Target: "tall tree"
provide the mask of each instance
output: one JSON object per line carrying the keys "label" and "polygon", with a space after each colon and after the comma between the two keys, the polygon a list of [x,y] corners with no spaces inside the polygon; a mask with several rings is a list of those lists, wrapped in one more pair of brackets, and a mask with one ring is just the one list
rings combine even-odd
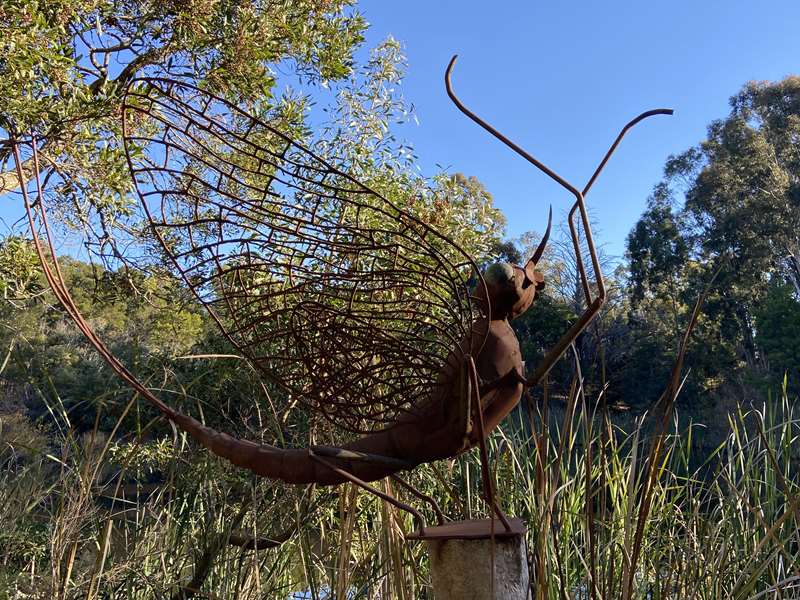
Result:
{"label": "tall tree", "polygon": [[[800,297],[800,94],[800,77],[792,76],[778,82],[750,82],[732,99],[729,116],[710,123],[706,141],[667,161],[664,181],[658,185],[647,209],[628,238],[631,300],[639,323],[650,323],[643,329],[652,332],[663,331],[664,320],[672,321],[670,340],[674,340],[691,305],[714,271],[718,271],[714,290],[707,299],[697,331],[693,365],[710,387],[723,371],[729,381],[744,367],[760,368],[768,341],[756,323],[756,313],[777,281],[785,281],[796,297]],[[682,192],[685,202],[679,211],[672,210],[673,198]]]}
{"label": "tall tree", "polygon": [[707,141],[669,161],[666,172],[668,179],[688,178],[690,183],[686,196],[686,213],[694,219],[698,251],[707,256],[724,256],[753,283],[764,282],[766,273],[775,273],[786,278],[800,294],[800,148],[797,141],[800,136],[800,77],[794,76],[775,83],[750,82],[731,101],[732,111],[726,119],[713,122],[709,128]]}
{"label": "tall tree", "polygon": [[366,23],[359,14],[349,9],[352,0],[301,0],[270,2],[227,0],[53,0],[13,0],[0,6],[0,138],[0,196],[18,186],[8,141],[14,136],[34,132],[42,143],[41,160],[63,219],[92,231],[100,244],[113,244],[112,228],[130,208],[129,181],[119,141],[119,117],[122,94],[133,78],[144,75],[168,76],[189,80],[235,100],[248,103],[251,109],[266,115],[284,114],[290,122],[302,118],[302,105],[292,95],[276,95],[277,67],[285,65],[305,81],[320,82],[344,78],[351,72],[353,49],[360,43]]}
{"label": "tall tree", "polygon": [[756,356],[752,305],[765,295],[771,275],[785,278],[800,295],[800,150],[796,141],[800,135],[800,77],[789,77],[777,83],[750,82],[732,99],[729,117],[710,124],[707,141],[670,161],[667,167],[667,178],[684,177],[690,180],[686,195],[685,213],[693,220],[695,251],[704,262],[725,261],[718,280],[721,291],[718,316],[729,315],[732,319],[722,319],[739,331],[729,333],[740,336],[743,358],[752,364]]}

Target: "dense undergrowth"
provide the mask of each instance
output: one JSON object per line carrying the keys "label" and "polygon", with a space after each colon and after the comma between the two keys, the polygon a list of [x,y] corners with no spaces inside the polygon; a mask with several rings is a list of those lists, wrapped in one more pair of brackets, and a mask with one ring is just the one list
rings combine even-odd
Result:
{"label": "dense undergrowth", "polygon": [[[11,403],[3,406],[0,458],[0,598],[291,598],[420,598],[432,598],[423,544],[403,540],[414,525],[409,517],[356,488],[292,488],[245,474],[193,447],[181,434],[164,434],[157,420],[141,422],[137,435],[121,439],[117,431],[76,433],[57,403],[48,405],[48,417],[35,426]],[[703,424],[681,427],[673,414],[664,421],[656,414],[629,418],[624,431],[597,402],[589,402],[576,382],[565,401],[529,402],[492,438],[491,451],[499,495],[504,511],[527,520],[533,598],[794,598],[799,573],[800,491],[796,476],[796,441],[800,428],[797,410],[787,394],[730,415],[728,437],[711,455],[697,456],[695,440]],[[440,501],[444,513],[453,518],[483,516],[478,457],[473,453],[453,462],[423,466],[409,476],[415,485]],[[414,503],[402,490],[383,480],[378,486]],[[121,417],[128,418],[138,409],[132,400]]]}

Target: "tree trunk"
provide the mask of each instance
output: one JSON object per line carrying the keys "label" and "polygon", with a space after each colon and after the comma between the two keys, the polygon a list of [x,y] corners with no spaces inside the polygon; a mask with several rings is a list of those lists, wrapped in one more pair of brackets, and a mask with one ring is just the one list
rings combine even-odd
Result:
{"label": "tree trunk", "polygon": [[794,288],[796,296],[800,299],[800,253],[796,252],[791,252],[787,258],[789,270],[788,278]]}

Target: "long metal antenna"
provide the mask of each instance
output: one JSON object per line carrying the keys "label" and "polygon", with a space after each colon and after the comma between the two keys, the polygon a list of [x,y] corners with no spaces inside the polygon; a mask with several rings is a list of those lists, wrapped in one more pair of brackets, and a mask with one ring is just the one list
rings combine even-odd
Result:
{"label": "long metal antenna", "polygon": [[[577,188],[465,106],[452,89],[451,74],[458,55],[453,55],[445,72],[445,83],[448,95],[460,111],[563,187],[575,197],[575,201],[570,211],[568,219],[572,241],[576,257],[576,264],[579,272],[587,303],[587,308],[576,323],[568,330],[545,357],[536,370],[527,380],[526,385],[535,386],[562,356],[568,347],[596,316],[606,298],[606,290],[586,208],[584,198],[590,189],[627,132],[638,123],[648,117],[661,114],[672,115],[673,109],[656,109],[644,112],[625,125],[609,149],[582,191]],[[573,216],[579,210],[597,287],[597,295],[593,300],[585,267],[583,263],[578,235]]]}

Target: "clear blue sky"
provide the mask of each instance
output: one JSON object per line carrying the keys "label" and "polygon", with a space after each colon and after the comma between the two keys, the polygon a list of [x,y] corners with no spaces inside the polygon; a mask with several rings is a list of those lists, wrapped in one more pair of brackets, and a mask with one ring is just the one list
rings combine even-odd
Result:
{"label": "clear blue sky", "polygon": [[626,235],[636,221],[654,184],[660,179],[666,156],[682,151],[704,139],[707,123],[728,114],[728,100],[747,80],[773,80],[800,72],[800,1],[763,2],[723,1],[622,2],[614,0],[590,2],[404,0],[361,0],[360,9],[370,23],[368,46],[391,34],[403,43],[410,64],[403,95],[415,104],[420,126],[407,126],[400,134],[415,147],[425,174],[434,174],[437,164],[480,178],[494,196],[496,205],[508,216],[510,236],[543,227],[548,203],[553,203],[555,217],[562,218],[570,200],[569,195],[458,112],[444,93],[443,72],[452,53],[460,56],[453,76],[454,88],[464,102],[525,148],[581,188],[622,125],[643,110],[660,107],[675,108],[674,117],[656,116],[631,131],[587,198],[600,227],[599,236],[611,254],[622,254]]}

